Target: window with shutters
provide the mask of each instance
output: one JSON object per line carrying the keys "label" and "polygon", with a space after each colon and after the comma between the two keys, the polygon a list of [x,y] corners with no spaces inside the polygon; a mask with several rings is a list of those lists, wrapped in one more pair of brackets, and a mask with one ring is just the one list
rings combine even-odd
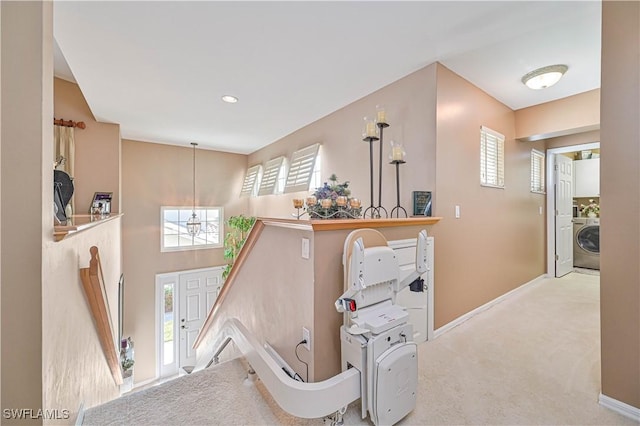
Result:
{"label": "window with shutters", "polygon": [[482,125],[480,137],[481,146],[480,165],[480,175],[481,185],[496,188],[504,188],[505,183],[504,172],[504,136]]}
{"label": "window with shutters", "polygon": [[282,193],[284,188],[285,162],[285,157],[277,157],[266,162],[259,189],[258,196],[276,194]]}
{"label": "window with shutters", "polygon": [[262,165],[258,164],[251,167],[247,170],[241,191],[240,196],[256,196],[258,189],[261,176],[262,172]]}
{"label": "window with shutters", "polygon": [[531,153],[531,192],[545,194],[545,154],[532,148]]}
{"label": "window with shutters", "polygon": [[292,154],[288,175],[286,181],[284,192],[287,193],[301,191],[308,191],[312,183],[315,173],[319,173],[316,168],[316,162],[318,155],[320,144],[315,144],[299,150]]}

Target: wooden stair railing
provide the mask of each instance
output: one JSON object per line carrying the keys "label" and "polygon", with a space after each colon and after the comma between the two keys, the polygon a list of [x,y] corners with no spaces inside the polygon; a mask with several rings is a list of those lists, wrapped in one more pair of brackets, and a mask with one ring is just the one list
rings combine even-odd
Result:
{"label": "wooden stair railing", "polygon": [[193,345],[196,350],[200,345],[212,324],[217,311],[218,311],[235,280],[238,272],[245,262],[250,251],[257,241],[265,225],[261,220],[257,220],[250,231],[233,265],[213,306],[209,312],[203,325]]}
{"label": "wooden stair railing", "polygon": [[80,273],[83,286],[91,311],[103,351],[114,381],[116,385],[121,385],[123,382],[122,372],[120,367],[119,358],[113,336],[113,330],[101,266],[97,247],[93,246],[90,248],[91,258],[88,268],[81,268]]}

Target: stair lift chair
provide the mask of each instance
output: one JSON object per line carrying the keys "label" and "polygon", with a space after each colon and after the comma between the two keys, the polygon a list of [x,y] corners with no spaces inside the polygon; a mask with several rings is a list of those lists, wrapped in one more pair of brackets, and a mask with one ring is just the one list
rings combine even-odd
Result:
{"label": "stair lift chair", "polygon": [[343,256],[345,293],[335,303],[337,311],[344,314],[344,322],[340,329],[342,371],[352,368],[360,370],[361,384],[361,413],[363,420],[368,414],[375,425],[395,424],[415,408],[418,373],[417,360],[417,346],[412,340],[413,332],[406,310],[396,304],[396,295],[409,284],[422,285],[420,277],[427,269],[427,235],[424,229],[418,235],[416,258],[416,269],[407,277],[400,281],[400,270],[394,250],[389,247],[385,238],[380,232],[372,229],[360,229],[349,234],[345,241]]}

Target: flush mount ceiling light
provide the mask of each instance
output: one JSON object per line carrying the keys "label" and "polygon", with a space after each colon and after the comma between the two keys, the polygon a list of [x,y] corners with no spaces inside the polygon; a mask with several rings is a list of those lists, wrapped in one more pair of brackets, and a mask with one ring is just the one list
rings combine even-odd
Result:
{"label": "flush mount ceiling light", "polygon": [[225,102],[230,103],[234,103],[238,102],[238,98],[234,96],[230,95],[223,95],[221,99]]}
{"label": "flush mount ceiling light", "polygon": [[552,86],[557,83],[568,69],[567,65],[558,64],[540,68],[530,72],[522,77],[522,82],[528,87],[535,90],[543,89]]}

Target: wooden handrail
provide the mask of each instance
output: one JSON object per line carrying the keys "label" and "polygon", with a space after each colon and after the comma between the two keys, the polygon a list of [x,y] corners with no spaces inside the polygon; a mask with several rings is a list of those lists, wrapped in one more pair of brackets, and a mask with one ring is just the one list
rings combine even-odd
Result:
{"label": "wooden handrail", "polygon": [[213,322],[215,316],[234,282],[235,279],[239,271],[246,260],[250,251],[255,244],[263,230],[265,225],[262,221],[257,220],[248,235],[246,240],[239,253],[230,272],[225,281],[219,295],[216,300],[203,325],[193,345],[193,349],[197,349]]}
{"label": "wooden handrail", "polygon": [[90,307],[101,345],[106,359],[116,385],[121,385],[123,382],[122,372],[120,366],[119,358],[113,338],[113,331],[104,282],[97,246],[90,247],[91,259],[88,268],[81,268],[80,271],[83,287]]}

